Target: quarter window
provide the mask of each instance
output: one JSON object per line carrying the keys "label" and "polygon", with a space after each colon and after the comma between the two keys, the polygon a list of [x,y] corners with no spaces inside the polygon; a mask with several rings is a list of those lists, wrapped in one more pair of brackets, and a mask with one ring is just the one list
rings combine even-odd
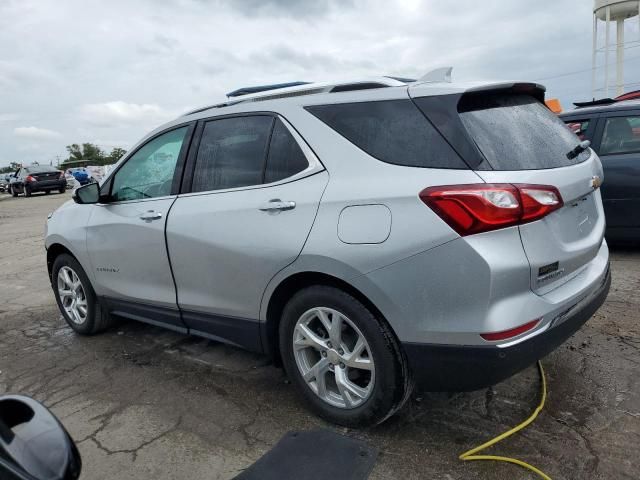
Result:
{"label": "quarter window", "polygon": [[383,101],[307,106],[307,110],[351,142],[370,155],[384,162],[398,165],[420,167],[463,169],[467,166],[425,117],[411,100],[390,100]]}
{"label": "quarter window", "polygon": [[308,162],[302,150],[292,135],[282,121],[277,119],[271,138],[264,183],[269,183],[281,180],[292,176],[304,170],[308,167]]}
{"label": "quarter window", "polygon": [[170,195],[175,170],[188,127],[185,126],[163,134],[150,141],[134,153],[118,171],[114,177],[111,198],[115,201],[137,200]]}
{"label": "quarter window", "polygon": [[580,140],[586,140],[586,132],[588,128],[590,123],[589,118],[584,120],[569,120],[565,121],[568,128],[580,138]]}
{"label": "quarter window", "polygon": [[628,117],[612,117],[606,119],[603,135],[599,154],[604,155],[640,152],[640,116],[630,116]]}
{"label": "quarter window", "polygon": [[262,115],[225,118],[207,122],[204,127],[197,155],[193,177],[192,192],[217,190],[262,184],[263,180],[268,141],[274,119],[270,116]]}

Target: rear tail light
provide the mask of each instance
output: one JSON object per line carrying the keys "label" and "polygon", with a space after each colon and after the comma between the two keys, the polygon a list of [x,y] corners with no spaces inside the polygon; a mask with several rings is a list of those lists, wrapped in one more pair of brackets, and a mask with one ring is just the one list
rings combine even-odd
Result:
{"label": "rear tail light", "polygon": [[34,182],[38,180],[34,177],[30,175],[26,177],[26,181],[29,182]]}
{"label": "rear tail light", "polygon": [[498,332],[486,333],[479,334],[483,339],[489,341],[497,341],[509,339],[515,337],[524,333],[531,330],[537,326],[541,319],[536,319],[527,323],[511,329]]}
{"label": "rear tail light", "polygon": [[64,172],[60,172],[59,175],[59,179],[61,179],[65,178],[65,176]]}
{"label": "rear tail light", "polygon": [[420,192],[420,199],[436,213],[460,235],[464,236],[498,229],[530,222],[540,219],[563,206],[563,202],[559,192],[554,186],[521,184],[469,184],[432,187],[427,188]]}

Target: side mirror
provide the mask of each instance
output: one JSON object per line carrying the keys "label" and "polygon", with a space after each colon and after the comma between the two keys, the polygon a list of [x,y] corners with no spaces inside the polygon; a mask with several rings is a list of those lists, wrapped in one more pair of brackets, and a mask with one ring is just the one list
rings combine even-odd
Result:
{"label": "side mirror", "polygon": [[23,480],[75,480],[81,475],[81,458],[73,441],[62,425],[50,411],[31,398],[17,395],[0,396],[0,478]]}
{"label": "side mirror", "polygon": [[100,196],[100,191],[98,183],[90,183],[86,185],[79,188],[73,193],[72,197],[75,202],[79,204],[94,204],[99,202]]}

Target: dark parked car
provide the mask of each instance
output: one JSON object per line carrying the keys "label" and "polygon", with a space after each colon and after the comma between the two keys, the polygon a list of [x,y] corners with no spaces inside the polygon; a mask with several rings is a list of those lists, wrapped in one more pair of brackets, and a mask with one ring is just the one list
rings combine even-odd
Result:
{"label": "dark parked car", "polygon": [[607,225],[606,236],[609,241],[640,241],[640,100],[628,100],[605,105],[597,105],[579,108],[560,115],[561,119],[582,139],[591,140],[591,146],[600,157],[604,170],[604,182],[601,189]]}
{"label": "dark parked car", "polygon": [[58,170],[51,166],[43,165],[35,165],[33,166],[23,167],[18,170],[11,179],[10,186],[10,191],[14,197],[21,193],[28,197],[33,193],[41,191],[48,193],[53,190],[65,193],[67,182],[63,172]]}

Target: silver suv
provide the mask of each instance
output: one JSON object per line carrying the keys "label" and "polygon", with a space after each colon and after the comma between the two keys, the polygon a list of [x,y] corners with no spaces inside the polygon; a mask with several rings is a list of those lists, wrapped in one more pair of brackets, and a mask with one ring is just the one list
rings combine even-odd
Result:
{"label": "silver suv", "polygon": [[603,237],[605,222],[600,192],[602,167],[597,155],[544,106],[544,87],[530,83],[463,84],[384,78],[349,83],[282,85],[233,91],[227,102],[192,112],[155,130],[130,151],[103,182],[83,187],[48,219],[46,241],[48,267],[56,300],[66,321],[79,334],[93,334],[110,326],[113,317],[124,317],[268,354],[283,365],[294,386],[318,415],[341,425],[361,425],[381,422],[400,408],[414,386],[424,390],[471,390],[497,383],[545,356],[581,327],[605,300],[610,284],[608,249]]}

